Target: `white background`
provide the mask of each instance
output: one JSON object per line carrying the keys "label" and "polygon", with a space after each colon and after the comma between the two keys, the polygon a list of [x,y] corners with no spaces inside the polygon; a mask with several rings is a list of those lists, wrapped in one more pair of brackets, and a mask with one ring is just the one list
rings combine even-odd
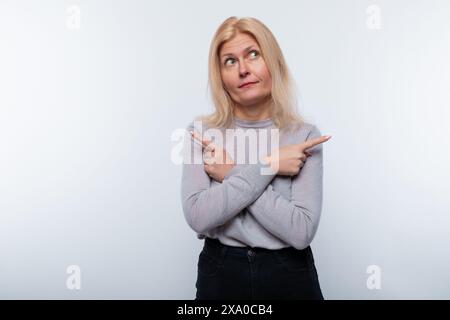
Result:
{"label": "white background", "polygon": [[[173,131],[184,128],[196,116],[214,111],[207,89],[207,61],[210,42],[219,24],[231,15],[256,17],[267,25],[278,40],[300,91],[300,113],[332,139],[324,145],[324,198],[321,222],[312,246],[323,294],[326,299],[450,299],[450,251],[448,186],[450,93],[450,3],[446,1],[405,0],[385,1],[289,1],[98,1],[14,1],[0,0],[0,298],[115,299],[194,299],[197,261],[202,245],[184,219],[180,199],[181,166],[172,162],[171,150],[181,142],[170,140]],[[81,290],[68,290],[66,268],[72,264],[81,267]],[[377,265],[381,271],[381,289],[370,290],[367,286],[368,266]],[[371,4],[380,9],[380,29],[373,29],[370,10]],[[80,10],[79,28],[73,28],[73,12],[72,5]]]}

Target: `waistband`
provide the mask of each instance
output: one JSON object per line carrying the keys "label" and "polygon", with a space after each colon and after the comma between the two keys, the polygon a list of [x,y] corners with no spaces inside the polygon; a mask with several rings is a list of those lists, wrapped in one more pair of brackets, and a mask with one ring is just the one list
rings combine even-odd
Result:
{"label": "waistband", "polygon": [[268,253],[266,254],[280,253],[280,254],[292,252],[299,253],[305,253],[305,254],[311,250],[309,246],[302,250],[295,249],[294,247],[289,247],[278,249],[270,249],[258,247],[252,247],[248,246],[242,247],[231,246],[222,244],[219,240],[207,237],[206,236],[204,245],[209,249],[219,252],[223,252],[225,251],[234,253],[239,254],[248,254],[249,251],[252,251],[256,253]]}

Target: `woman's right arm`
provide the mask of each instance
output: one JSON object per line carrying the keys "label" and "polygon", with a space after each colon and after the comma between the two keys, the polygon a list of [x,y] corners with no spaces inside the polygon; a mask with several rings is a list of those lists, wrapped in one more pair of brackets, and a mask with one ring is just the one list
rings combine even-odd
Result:
{"label": "woman's right arm", "polygon": [[[202,146],[196,143],[188,132],[194,130],[193,122],[187,127],[184,139],[181,190],[182,207],[186,220],[191,228],[198,233],[203,234],[212,229],[224,224],[256,200],[263,192],[275,176],[275,173],[270,174],[266,171],[262,174],[265,167],[260,163],[248,165],[239,170],[235,167],[231,169],[222,183],[211,186],[211,179],[205,171],[202,159],[203,155]],[[201,163],[195,163],[194,159],[201,159]]]}

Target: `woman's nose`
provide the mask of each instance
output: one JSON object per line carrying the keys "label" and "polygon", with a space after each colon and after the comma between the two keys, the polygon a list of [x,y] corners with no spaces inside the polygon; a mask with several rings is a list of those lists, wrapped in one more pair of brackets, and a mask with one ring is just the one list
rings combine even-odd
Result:
{"label": "woman's nose", "polygon": [[249,72],[246,65],[244,61],[241,61],[239,64],[239,73],[240,77],[244,77],[249,74]]}

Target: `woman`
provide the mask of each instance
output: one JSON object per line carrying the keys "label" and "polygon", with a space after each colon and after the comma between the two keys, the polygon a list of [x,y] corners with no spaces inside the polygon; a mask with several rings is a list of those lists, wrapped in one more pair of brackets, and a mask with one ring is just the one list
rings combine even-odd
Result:
{"label": "woman", "polygon": [[[209,58],[209,78],[215,110],[214,114],[198,118],[187,126],[188,132],[185,147],[181,189],[183,211],[189,226],[196,232],[199,239],[205,239],[203,249],[199,256],[196,289],[196,299],[323,299],[310,245],[318,227],[322,204],[322,143],[328,140],[331,136],[322,136],[317,127],[304,121],[296,112],[296,106],[291,77],[282,53],[271,31],[257,19],[229,17],[217,30],[211,44]],[[254,157],[258,152],[259,162],[247,160]],[[202,134],[206,131],[212,134]]]}

